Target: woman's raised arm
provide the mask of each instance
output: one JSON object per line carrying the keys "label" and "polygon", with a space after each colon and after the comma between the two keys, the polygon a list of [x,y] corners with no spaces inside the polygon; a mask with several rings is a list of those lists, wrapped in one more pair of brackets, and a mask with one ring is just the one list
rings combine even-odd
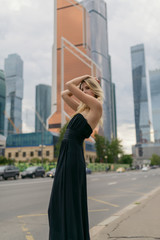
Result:
{"label": "woman's raised arm", "polygon": [[61,95],[63,99],[67,104],[69,106],[75,111],[77,111],[77,109],[79,104],[74,98],[73,100],[72,96],[73,95],[68,89],[63,91],[62,90]]}
{"label": "woman's raised arm", "polygon": [[87,75],[83,75],[85,76],[78,77],[71,80],[66,83],[66,86],[69,91],[78,99],[82,102],[86,104],[91,110],[101,110],[102,108],[102,106],[98,99],[97,99],[94,97],[84,93],[84,92],[80,90],[77,86],[79,86],[80,83],[87,78],[91,76]]}

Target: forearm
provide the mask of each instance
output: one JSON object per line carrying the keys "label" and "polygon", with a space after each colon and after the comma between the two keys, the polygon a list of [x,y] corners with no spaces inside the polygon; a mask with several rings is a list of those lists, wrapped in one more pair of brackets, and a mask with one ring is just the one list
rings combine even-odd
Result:
{"label": "forearm", "polygon": [[73,79],[67,82],[66,85],[67,87],[72,84],[77,86],[85,79],[89,77],[89,75],[83,75],[85,76],[81,76]]}
{"label": "forearm", "polygon": [[61,95],[63,99],[68,105],[69,106],[75,111],[77,111],[77,110],[79,103],[73,98],[72,97],[73,95],[68,89],[63,91],[62,90]]}
{"label": "forearm", "polygon": [[71,97],[73,95],[68,89],[63,91],[62,90],[61,95],[63,97],[67,96]]}

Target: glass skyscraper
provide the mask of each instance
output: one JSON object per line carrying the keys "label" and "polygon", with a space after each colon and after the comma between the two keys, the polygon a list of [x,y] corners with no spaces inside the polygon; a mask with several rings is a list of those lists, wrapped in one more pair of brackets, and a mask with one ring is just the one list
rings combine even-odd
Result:
{"label": "glass skyscraper", "polygon": [[23,89],[23,62],[21,58],[18,54],[10,54],[5,60],[5,65],[6,85],[6,105],[5,132],[5,136],[9,135],[7,134],[17,133],[22,131],[22,109]]}
{"label": "glass skyscraper", "polygon": [[88,52],[89,57],[101,68],[101,79],[102,79],[101,83],[103,90],[104,94],[103,115],[103,123],[104,135],[109,141],[112,137],[116,137],[117,133],[116,131],[117,127],[116,116],[115,90],[115,84],[114,87],[112,83],[111,72],[111,59],[109,54],[108,45],[108,31],[107,26],[108,22],[107,17],[107,6],[105,0],[84,0],[83,4],[87,11],[86,18],[86,41]]}
{"label": "glass skyscraper", "polygon": [[111,73],[111,60],[108,49],[108,33],[107,26],[108,22],[107,17],[107,6],[105,0],[86,0],[82,1],[70,0],[72,1],[64,0],[62,1],[56,0],[54,2],[54,36],[52,73],[52,113],[48,123],[50,131],[58,131],[68,117],[73,115],[73,110],[66,105],[61,99],[60,93],[63,89],[66,82],[73,78],[87,74],[98,77],[101,77],[101,84],[104,93],[103,116],[103,127],[95,130],[104,135],[109,141],[113,137],[117,136],[116,108],[115,87],[112,82]]}
{"label": "glass skyscraper", "polygon": [[45,128],[47,119],[51,113],[51,86],[42,84],[40,84],[36,86],[36,96],[35,119],[35,131],[38,132],[45,131]]}
{"label": "glass skyscraper", "polygon": [[147,85],[146,72],[145,57],[144,44],[140,44],[135,46],[131,47],[131,51],[132,71],[133,93],[134,103],[134,114],[135,118],[136,138],[136,143],[139,144],[146,143],[150,142],[150,130],[149,109],[148,104]]}
{"label": "glass skyscraper", "polygon": [[5,117],[4,113],[5,109],[5,105],[6,91],[5,80],[5,76],[3,70],[0,70],[0,134],[4,135],[4,123]]}
{"label": "glass skyscraper", "polygon": [[155,142],[160,142],[160,69],[153,71],[149,71],[150,87],[151,92],[151,96],[152,114],[153,126],[154,134],[154,138]]}

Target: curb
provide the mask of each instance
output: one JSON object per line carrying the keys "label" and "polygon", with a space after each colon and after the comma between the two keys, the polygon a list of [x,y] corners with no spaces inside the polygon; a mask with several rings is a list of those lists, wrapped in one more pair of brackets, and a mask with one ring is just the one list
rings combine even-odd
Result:
{"label": "curb", "polygon": [[146,194],[142,197],[129,205],[121,210],[114,214],[108,218],[101,222],[97,225],[90,229],[90,236],[93,238],[94,237],[107,226],[112,223],[123,215],[127,212],[128,212],[134,208],[136,208],[137,207],[148,199],[155,194],[160,190],[160,187],[158,187],[156,188],[150,192]]}

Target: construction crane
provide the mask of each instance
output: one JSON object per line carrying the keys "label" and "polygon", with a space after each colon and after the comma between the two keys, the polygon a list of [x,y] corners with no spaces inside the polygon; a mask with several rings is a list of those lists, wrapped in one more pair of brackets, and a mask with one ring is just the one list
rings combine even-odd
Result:
{"label": "construction crane", "polygon": [[47,130],[46,126],[39,113],[35,110],[35,112],[39,120],[43,126],[46,131],[48,131],[48,128]]}
{"label": "construction crane", "polygon": [[17,128],[11,118],[8,117],[5,111],[4,110],[4,114],[5,116],[14,128],[16,131],[16,133],[20,133],[20,132],[19,128]]}

